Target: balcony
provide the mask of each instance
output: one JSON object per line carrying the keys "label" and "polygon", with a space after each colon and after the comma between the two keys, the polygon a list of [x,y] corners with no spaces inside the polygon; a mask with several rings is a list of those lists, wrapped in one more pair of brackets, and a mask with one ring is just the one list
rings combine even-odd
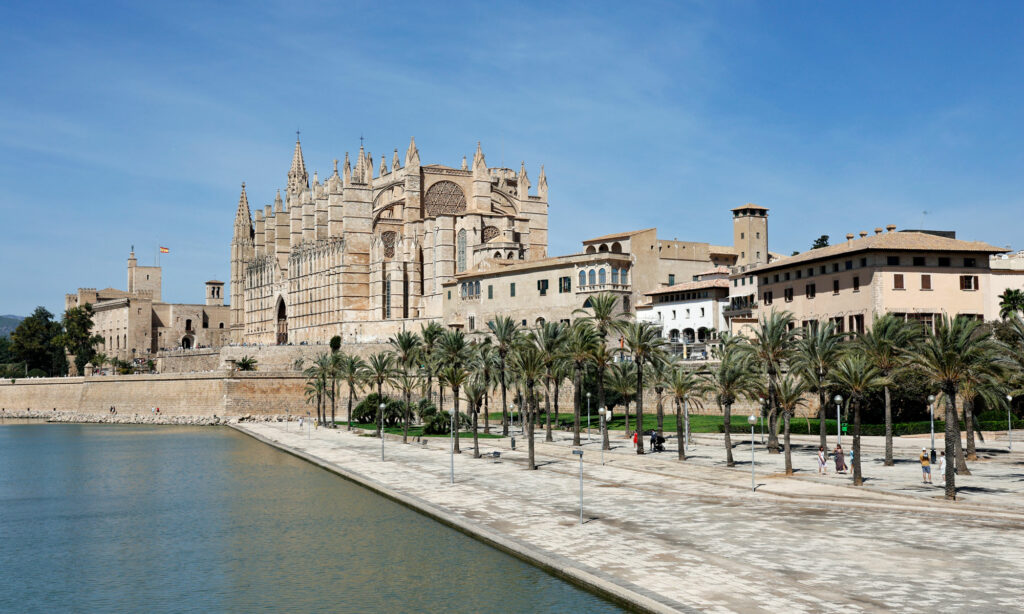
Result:
{"label": "balcony", "polygon": [[577,285],[577,293],[615,292],[622,292],[626,293],[631,292],[631,284],[609,283],[602,284],[599,283],[595,284]]}

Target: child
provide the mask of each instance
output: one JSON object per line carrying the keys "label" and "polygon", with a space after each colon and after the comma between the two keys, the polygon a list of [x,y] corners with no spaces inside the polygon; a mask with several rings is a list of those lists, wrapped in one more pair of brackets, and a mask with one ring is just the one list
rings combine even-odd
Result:
{"label": "child", "polygon": [[827,465],[825,448],[823,446],[819,446],[817,457],[818,462],[819,474],[823,475],[827,475],[826,465]]}

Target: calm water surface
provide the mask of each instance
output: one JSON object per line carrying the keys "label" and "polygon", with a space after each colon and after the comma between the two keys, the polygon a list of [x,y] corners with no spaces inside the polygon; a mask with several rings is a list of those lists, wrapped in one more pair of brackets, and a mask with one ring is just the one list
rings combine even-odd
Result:
{"label": "calm water surface", "polygon": [[440,612],[619,612],[617,607],[325,471],[226,428],[28,424],[0,426],[0,612]]}

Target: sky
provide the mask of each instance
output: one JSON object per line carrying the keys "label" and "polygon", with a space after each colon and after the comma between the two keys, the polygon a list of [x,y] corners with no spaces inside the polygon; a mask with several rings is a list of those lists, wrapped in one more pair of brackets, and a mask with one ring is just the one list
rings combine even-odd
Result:
{"label": "sky", "polygon": [[821,233],[840,241],[845,234],[886,226],[956,230],[958,237],[1023,250],[1024,4],[1008,2],[524,2],[520,3],[324,2],[5,2],[0,8],[0,314],[28,315],[39,304],[59,315],[65,294],[79,287],[126,287],[125,261],[133,244],[141,264],[152,264],[159,245],[171,249],[162,259],[165,301],[202,303],[204,281],[229,277],[229,246],[241,181],[253,209],[269,203],[285,182],[298,129],[308,170],[330,175],[333,159],[358,151],[360,135],[377,160],[416,139],[423,162],[458,166],[481,141],[488,165],[517,168],[523,160],[534,186],[542,163],[549,180],[549,255],[576,253],[585,237],[656,226],[661,238],[732,244],[730,209],[750,201],[769,208],[769,248],[783,254],[807,249]]}

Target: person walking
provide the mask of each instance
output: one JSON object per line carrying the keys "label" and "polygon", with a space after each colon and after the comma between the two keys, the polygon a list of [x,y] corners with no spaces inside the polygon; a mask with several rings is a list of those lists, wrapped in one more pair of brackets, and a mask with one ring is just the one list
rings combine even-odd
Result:
{"label": "person walking", "polygon": [[837,444],[837,445],[834,451],[834,455],[836,471],[838,473],[845,473],[846,469],[845,459],[845,455],[841,445]]}
{"label": "person walking", "polygon": [[823,446],[819,446],[819,449],[817,455],[819,474],[823,475],[827,475],[827,460],[826,458],[827,454]]}
{"label": "person walking", "polygon": [[946,458],[944,452],[940,452],[938,472],[940,479],[940,484],[944,485],[945,481]]}
{"label": "person walking", "polygon": [[931,484],[931,471],[929,455],[926,448],[922,448],[921,453],[919,457],[922,469],[922,483]]}

